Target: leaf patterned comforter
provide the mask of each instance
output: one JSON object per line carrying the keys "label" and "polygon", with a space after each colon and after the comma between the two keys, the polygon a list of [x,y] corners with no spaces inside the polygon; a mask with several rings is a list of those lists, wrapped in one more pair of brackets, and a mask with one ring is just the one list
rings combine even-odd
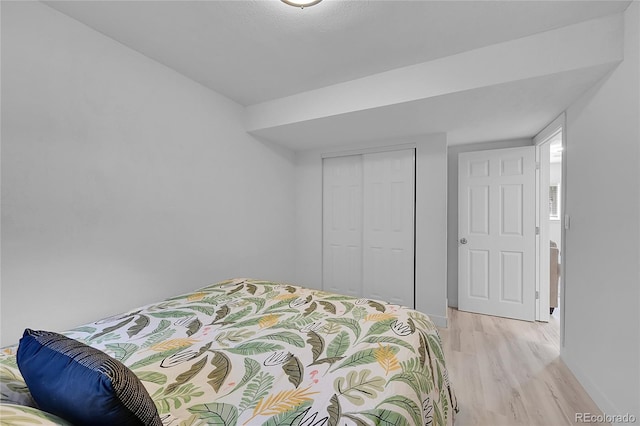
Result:
{"label": "leaf patterned comforter", "polygon": [[[451,425],[458,405],[449,380],[437,329],[425,315],[408,308],[367,299],[359,299],[290,285],[237,278],[75,329],[64,334],[102,350],[123,362],[142,380],[156,404],[164,425],[304,425],[309,426],[360,425]],[[15,362],[14,346],[0,353],[0,381],[4,401],[30,406],[30,398]],[[46,416],[34,416],[35,423],[47,423]]]}

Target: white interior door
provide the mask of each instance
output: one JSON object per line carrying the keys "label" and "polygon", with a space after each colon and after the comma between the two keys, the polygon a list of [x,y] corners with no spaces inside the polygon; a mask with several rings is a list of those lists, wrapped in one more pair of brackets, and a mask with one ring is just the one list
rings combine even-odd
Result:
{"label": "white interior door", "polygon": [[407,306],[414,307],[414,264],[415,158],[415,150],[407,150],[368,154],[364,156],[364,237],[363,249],[364,271],[363,275],[367,297]]}
{"label": "white interior door", "polygon": [[362,260],[363,180],[362,155],[357,155],[323,159],[323,288],[328,291],[358,297],[362,297]]}
{"label": "white interior door", "polygon": [[459,154],[459,209],[458,236],[459,274],[458,293],[460,310],[532,321],[535,315],[535,147],[526,147],[463,153]]}

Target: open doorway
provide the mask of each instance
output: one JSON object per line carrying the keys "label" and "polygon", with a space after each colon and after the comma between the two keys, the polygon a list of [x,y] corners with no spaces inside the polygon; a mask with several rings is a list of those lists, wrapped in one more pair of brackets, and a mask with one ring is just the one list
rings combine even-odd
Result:
{"label": "open doorway", "polygon": [[536,214],[537,231],[536,246],[536,270],[537,274],[536,282],[538,292],[536,320],[552,323],[562,335],[563,315],[563,303],[562,262],[564,245],[563,218],[563,200],[565,196],[564,186],[565,142],[564,125],[565,119],[563,114],[551,123],[534,138],[534,144],[536,148],[537,174],[537,194],[538,206]]}
{"label": "open doorway", "polygon": [[549,222],[550,270],[550,312],[551,318],[559,323],[560,319],[560,287],[562,284],[560,279],[561,275],[560,271],[562,259],[562,242],[561,233],[562,201],[561,194],[563,190],[562,181],[562,158],[563,154],[562,137],[562,130],[553,139],[549,141],[550,160],[549,175]]}

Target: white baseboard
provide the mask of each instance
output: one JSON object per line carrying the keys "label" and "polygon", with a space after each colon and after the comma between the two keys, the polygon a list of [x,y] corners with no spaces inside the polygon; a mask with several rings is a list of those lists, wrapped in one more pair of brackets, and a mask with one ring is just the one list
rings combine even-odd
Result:
{"label": "white baseboard", "polygon": [[614,415],[623,414],[615,405],[592,381],[580,368],[575,365],[571,358],[561,353],[561,358],[565,364],[574,375],[591,398],[601,411],[606,415]]}
{"label": "white baseboard", "polygon": [[428,315],[429,317],[435,325],[439,327],[446,328],[448,327],[448,318],[446,317],[432,315]]}

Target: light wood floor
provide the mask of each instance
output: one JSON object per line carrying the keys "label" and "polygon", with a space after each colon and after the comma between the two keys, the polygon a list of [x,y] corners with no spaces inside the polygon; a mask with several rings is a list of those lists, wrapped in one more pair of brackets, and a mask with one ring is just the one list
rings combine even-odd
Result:
{"label": "light wood floor", "polygon": [[455,419],[456,426],[478,425],[487,426],[509,425],[545,426],[575,425],[575,413],[603,414],[594,403],[559,357],[559,316],[553,315],[550,323],[528,322],[462,312],[455,309],[449,309],[449,328],[439,330],[443,342],[448,369],[458,400],[460,410]]}

